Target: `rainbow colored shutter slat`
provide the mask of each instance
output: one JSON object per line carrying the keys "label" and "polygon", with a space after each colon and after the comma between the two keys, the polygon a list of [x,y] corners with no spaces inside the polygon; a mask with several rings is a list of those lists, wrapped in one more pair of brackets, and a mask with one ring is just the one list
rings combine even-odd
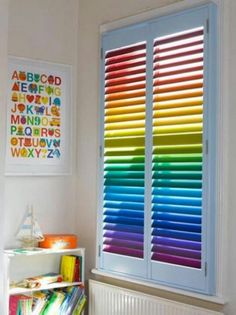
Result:
{"label": "rainbow colored shutter slat", "polygon": [[103,251],[128,256],[143,258],[144,220],[144,180],[145,144],[144,140],[145,126],[145,120],[146,56],[146,47],[145,43],[140,43],[135,45],[107,52],[105,58],[105,97],[104,101],[105,105],[104,124],[104,178],[103,231]]}
{"label": "rainbow colored shutter slat", "polygon": [[202,171],[203,95],[203,28],[198,28],[184,33],[158,38],[154,42],[153,116],[153,162],[152,169],[153,173],[152,192],[152,260],[167,263],[201,269],[201,256],[202,252],[201,243],[202,199]]}

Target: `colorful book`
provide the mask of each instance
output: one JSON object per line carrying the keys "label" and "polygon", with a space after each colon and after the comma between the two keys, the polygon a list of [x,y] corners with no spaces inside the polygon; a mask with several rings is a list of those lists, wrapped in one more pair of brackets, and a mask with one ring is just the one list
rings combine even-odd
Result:
{"label": "colorful book", "polygon": [[71,255],[63,255],[61,259],[61,261],[60,272],[63,278],[63,281],[68,282],[72,282],[74,281],[74,277],[76,261],[76,257]]}
{"label": "colorful book", "polygon": [[85,295],[83,294],[81,299],[79,300],[77,305],[76,305],[75,309],[72,314],[73,315],[80,315],[84,308],[86,304],[87,299]]}
{"label": "colorful book", "polygon": [[47,302],[47,294],[46,296],[45,292],[39,291],[35,291],[37,292],[33,292],[32,296],[33,298],[32,315],[39,315],[41,311],[42,311],[45,306]]}
{"label": "colorful book", "polygon": [[33,301],[31,297],[26,295],[18,294],[20,295],[14,295],[10,296],[9,303],[9,315],[31,315],[32,313],[32,305]]}
{"label": "colorful book", "polygon": [[15,315],[17,314],[17,310],[18,304],[20,297],[19,295],[12,295],[11,297],[10,295],[9,304],[9,315]]}
{"label": "colorful book", "polygon": [[78,279],[80,278],[79,271],[79,266],[80,268],[79,264],[79,260],[77,256],[75,256],[76,260],[75,259],[74,273],[73,278],[73,282],[77,282],[81,280]]}
{"label": "colorful book", "polygon": [[26,285],[29,288],[35,288],[47,285],[53,283],[58,282],[62,282],[63,278],[61,274],[53,273],[54,272],[50,273],[49,273],[38,276],[32,277],[25,279]]}
{"label": "colorful book", "polygon": [[72,286],[64,289],[65,295],[66,293],[65,298],[59,309],[59,311],[57,315],[72,315],[74,311],[78,304],[78,302],[83,294],[83,288],[81,287],[76,286]]}
{"label": "colorful book", "polygon": [[29,297],[25,299],[20,299],[18,303],[17,311],[17,315],[31,315],[32,313],[32,299]]}
{"label": "colorful book", "polygon": [[78,256],[79,260],[79,264],[80,270],[79,268],[80,280],[78,280],[82,282],[83,281],[82,277],[83,278],[82,276],[83,270],[82,266],[83,268],[82,262],[83,264],[83,257],[82,256]]}
{"label": "colorful book", "polygon": [[83,281],[82,280],[82,256],[76,256],[76,261],[75,272],[75,276],[74,281],[77,282]]}
{"label": "colorful book", "polygon": [[69,294],[65,292],[65,297],[59,309],[59,311],[58,315],[65,315],[66,310],[67,310],[70,298],[70,295]]}
{"label": "colorful book", "polygon": [[43,311],[43,314],[41,315],[54,315],[59,313],[59,309],[65,297],[63,293],[55,291],[53,291],[51,296],[48,301],[47,305]]}
{"label": "colorful book", "polygon": [[20,295],[14,295],[10,296],[10,310],[9,315],[80,315],[86,303],[86,297],[84,294],[84,286],[70,286],[70,287],[54,289],[55,290],[47,290],[32,292],[32,296]]}
{"label": "colorful book", "polygon": [[39,314],[36,315],[43,315],[45,310],[47,309],[51,296],[53,291],[49,290],[43,290],[45,291],[41,291],[46,295],[46,300],[44,305]]}
{"label": "colorful book", "polygon": [[[74,255],[72,253],[67,255],[60,254],[59,258],[61,257],[60,273],[52,272],[26,278],[18,283],[14,282],[14,286],[21,286],[24,288],[29,288],[31,292],[29,296],[22,294],[9,295],[9,315],[79,315],[86,302],[86,298],[84,294],[84,287],[80,283],[82,279],[82,257],[78,255]],[[49,285],[52,283],[63,281],[63,277],[67,283]]]}
{"label": "colorful book", "polygon": [[75,309],[79,299],[83,292],[83,289],[78,286],[75,286],[67,289],[70,290],[69,295],[70,293],[70,298],[68,302],[68,307],[67,307],[65,315],[72,315],[74,310]]}

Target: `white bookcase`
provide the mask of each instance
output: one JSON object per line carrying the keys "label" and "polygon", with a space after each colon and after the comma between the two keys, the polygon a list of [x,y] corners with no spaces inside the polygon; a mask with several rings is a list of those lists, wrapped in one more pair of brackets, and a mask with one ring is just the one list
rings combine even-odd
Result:
{"label": "white bookcase", "polygon": [[[5,285],[4,283],[5,291],[5,298],[4,315],[9,315],[9,299],[10,295],[19,294],[25,294],[30,295],[34,291],[72,286],[73,285],[84,284],[84,272],[85,248],[77,248],[75,249],[64,249],[60,250],[48,249],[23,250],[19,249],[12,249],[4,250],[4,260],[6,273],[5,276]],[[14,287],[11,287],[11,283],[15,283],[21,281],[26,278],[41,275],[50,272],[54,272],[59,273],[60,269],[60,263],[62,255],[73,255],[82,256],[82,277],[81,282],[59,282],[40,287],[38,288],[30,289]]]}

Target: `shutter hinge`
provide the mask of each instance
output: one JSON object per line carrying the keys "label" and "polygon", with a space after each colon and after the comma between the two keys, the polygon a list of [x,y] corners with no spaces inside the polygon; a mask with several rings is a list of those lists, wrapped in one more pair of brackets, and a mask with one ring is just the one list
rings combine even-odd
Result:
{"label": "shutter hinge", "polygon": [[103,48],[101,48],[100,53],[100,58],[103,59]]}
{"label": "shutter hinge", "polygon": [[102,147],[100,144],[99,149],[99,155],[101,159],[102,157],[102,152],[103,154],[102,150],[103,152]]}
{"label": "shutter hinge", "polygon": [[101,257],[101,245],[99,245],[98,248],[98,257]]}
{"label": "shutter hinge", "polygon": [[205,144],[206,150],[205,148],[206,154],[207,156],[208,154],[208,140],[206,140]]}
{"label": "shutter hinge", "polygon": [[207,262],[205,262],[205,268],[204,266],[205,270],[205,277],[207,277],[207,271],[208,273],[207,266]]}
{"label": "shutter hinge", "polygon": [[209,19],[207,19],[206,22],[206,32],[209,33]]}

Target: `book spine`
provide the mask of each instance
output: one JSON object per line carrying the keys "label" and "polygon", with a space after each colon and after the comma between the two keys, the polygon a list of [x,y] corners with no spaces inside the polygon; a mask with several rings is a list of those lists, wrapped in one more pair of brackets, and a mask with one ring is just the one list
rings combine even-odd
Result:
{"label": "book spine", "polygon": [[80,268],[79,272],[80,276],[80,280],[78,280],[82,282],[83,281],[82,276],[83,269],[82,271],[83,267],[82,269],[83,265],[82,266],[83,261],[83,257],[82,256],[78,256],[79,258],[79,268]]}
{"label": "book spine", "polygon": [[87,299],[85,295],[84,294],[79,304],[76,309],[74,314],[72,315],[80,315],[83,310],[85,306],[86,302]]}
{"label": "book spine", "polygon": [[76,257],[71,255],[63,255],[61,259],[61,266],[60,271],[62,275],[64,281],[71,282],[75,281],[74,280],[74,274],[76,259]]}
{"label": "book spine", "polygon": [[82,281],[80,279],[80,261],[78,256],[76,256],[75,266],[74,271],[74,277],[73,281],[76,282]]}

